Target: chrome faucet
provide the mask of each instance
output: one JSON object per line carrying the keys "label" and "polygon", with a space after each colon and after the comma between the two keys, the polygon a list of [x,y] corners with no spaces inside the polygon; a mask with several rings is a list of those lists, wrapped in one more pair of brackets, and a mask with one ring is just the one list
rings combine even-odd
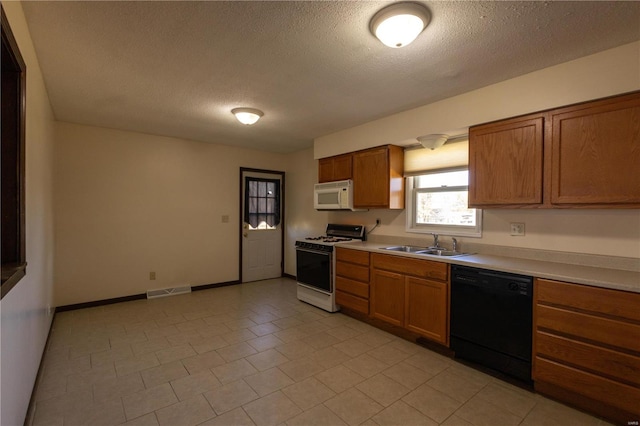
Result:
{"label": "chrome faucet", "polygon": [[439,243],[439,235],[435,233],[433,233],[433,248],[440,248]]}

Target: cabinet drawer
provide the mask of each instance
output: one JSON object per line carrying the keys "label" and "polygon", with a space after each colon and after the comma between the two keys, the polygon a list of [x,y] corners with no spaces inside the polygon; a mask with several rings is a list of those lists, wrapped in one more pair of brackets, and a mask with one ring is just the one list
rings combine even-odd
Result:
{"label": "cabinet drawer", "polygon": [[336,303],[341,306],[367,315],[369,314],[369,301],[365,299],[337,290],[336,291]]}
{"label": "cabinet drawer", "polygon": [[640,415],[640,405],[637,404],[640,399],[640,388],[623,384],[551,361],[538,357],[535,359],[534,380],[553,384],[571,391],[629,412]]}
{"label": "cabinet drawer", "polygon": [[337,248],[336,253],[336,260],[351,263],[357,264],[365,266],[369,266],[369,253],[365,251],[347,249],[341,248]]}
{"label": "cabinet drawer", "polygon": [[537,279],[536,283],[537,291],[537,299],[538,303],[558,305],[564,306],[587,311],[595,312],[640,322],[640,294],[616,290],[600,288],[541,279]]}
{"label": "cabinet drawer", "polygon": [[369,268],[367,267],[357,265],[338,261],[336,264],[336,275],[339,276],[367,283],[369,282]]}
{"label": "cabinet drawer", "polygon": [[538,330],[544,329],[556,331],[566,335],[576,336],[584,339],[637,352],[640,352],[640,326],[638,325],[583,313],[571,311],[556,307],[536,305],[536,324]]}
{"label": "cabinet drawer", "polygon": [[357,281],[352,280],[338,276],[336,279],[336,290],[342,291],[348,293],[367,299],[369,298],[369,285],[365,283]]}
{"label": "cabinet drawer", "polygon": [[535,337],[537,354],[546,358],[550,358],[593,371],[626,382],[640,386],[640,357],[635,356],[563,337],[542,332],[537,332]]}
{"label": "cabinet drawer", "polygon": [[407,258],[399,256],[387,255],[373,253],[371,256],[371,261],[374,268],[403,274],[420,278],[429,278],[444,281],[448,281],[448,273],[449,269],[448,264],[441,262],[435,262],[426,260]]}

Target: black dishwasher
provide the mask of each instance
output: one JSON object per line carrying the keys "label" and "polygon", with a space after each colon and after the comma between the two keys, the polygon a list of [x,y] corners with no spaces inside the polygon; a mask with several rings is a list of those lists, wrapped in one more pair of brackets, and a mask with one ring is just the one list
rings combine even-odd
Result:
{"label": "black dishwasher", "polygon": [[453,265],[451,287],[451,317],[450,321],[451,347],[456,357],[469,360],[509,375],[526,382],[531,383],[532,321],[532,307],[533,281],[532,277]]}

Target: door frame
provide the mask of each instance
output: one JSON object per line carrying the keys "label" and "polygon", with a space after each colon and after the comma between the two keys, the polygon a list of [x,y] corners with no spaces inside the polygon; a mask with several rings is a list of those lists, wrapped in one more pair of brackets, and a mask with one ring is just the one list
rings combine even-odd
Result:
{"label": "door frame", "polygon": [[243,212],[244,193],[243,188],[244,182],[243,180],[245,172],[256,173],[261,173],[279,175],[281,178],[281,186],[280,191],[281,197],[281,225],[280,229],[281,233],[281,254],[280,277],[284,276],[284,267],[285,257],[284,258],[285,235],[285,172],[279,171],[252,168],[240,167],[239,176],[239,227],[238,231],[239,245],[239,267],[238,271],[239,283],[243,282],[242,270],[243,254],[244,210]]}

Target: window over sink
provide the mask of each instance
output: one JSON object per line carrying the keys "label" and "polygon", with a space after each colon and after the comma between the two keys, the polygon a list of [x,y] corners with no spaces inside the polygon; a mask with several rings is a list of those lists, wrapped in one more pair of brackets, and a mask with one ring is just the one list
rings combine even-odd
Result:
{"label": "window over sink", "polygon": [[482,210],[468,207],[468,168],[458,168],[457,169],[439,170],[428,171],[418,175],[407,177],[407,201],[407,232],[422,233],[436,233],[453,236],[481,236],[482,226]]}

